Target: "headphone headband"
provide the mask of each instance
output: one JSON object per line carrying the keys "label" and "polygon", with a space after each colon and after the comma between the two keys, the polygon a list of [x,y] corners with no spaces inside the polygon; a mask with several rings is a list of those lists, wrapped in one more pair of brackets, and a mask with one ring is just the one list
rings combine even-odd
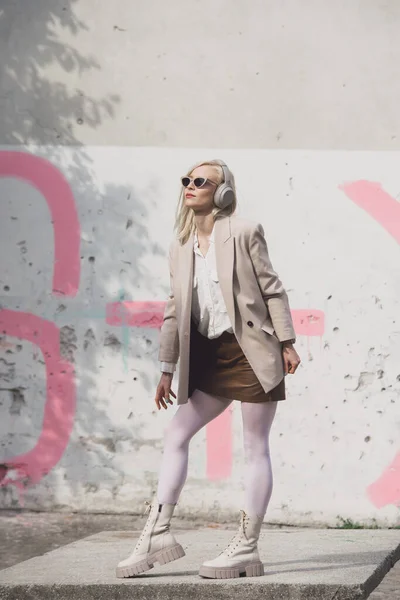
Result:
{"label": "headphone headband", "polygon": [[224,176],[224,183],[230,182],[231,180],[230,170],[225,162],[219,159],[214,159],[214,161],[218,163],[218,165],[222,167],[223,172]]}

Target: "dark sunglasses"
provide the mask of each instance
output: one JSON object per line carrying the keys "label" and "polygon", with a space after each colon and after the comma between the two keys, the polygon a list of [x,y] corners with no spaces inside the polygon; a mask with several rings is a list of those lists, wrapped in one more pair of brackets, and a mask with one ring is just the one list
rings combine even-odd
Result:
{"label": "dark sunglasses", "polygon": [[195,188],[200,188],[204,186],[207,182],[209,182],[215,185],[219,185],[217,183],[207,178],[202,177],[198,177],[193,179],[187,176],[183,176],[185,177],[181,177],[181,182],[183,187],[185,187],[185,188],[189,186],[192,181],[194,183]]}

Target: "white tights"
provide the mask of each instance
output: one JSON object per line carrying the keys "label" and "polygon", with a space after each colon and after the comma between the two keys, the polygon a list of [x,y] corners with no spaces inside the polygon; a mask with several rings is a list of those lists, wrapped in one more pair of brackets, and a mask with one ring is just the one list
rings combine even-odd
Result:
{"label": "white tights", "polygon": [[[186,404],[180,405],[165,431],[164,442],[164,448],[159,475],[157,495],[160,503],[176,504],[187,477],[188,466],[189,444],[193,436],[203,427],[219,415],[230,405],[231,401],[225,400],[196,390]],[[277,404],[276,400],[259,403],[251,403],[241,402],[244,446],[246,463],[246,512],[251,515],[264,516],[272,493],[273,481],[272,470],[269,447],[269,433],[275,414]]]}

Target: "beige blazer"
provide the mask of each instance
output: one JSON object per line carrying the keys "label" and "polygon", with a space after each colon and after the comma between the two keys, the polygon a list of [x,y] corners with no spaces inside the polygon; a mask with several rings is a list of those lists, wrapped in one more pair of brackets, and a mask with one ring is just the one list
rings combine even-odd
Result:
{"label": "beige blazer", "polygon": [[[281,341],[296,338],[293,324],[287,294],[271,263],[262,225],[234,216],[218,219],[215,223],[215,248],[218,277],[227,312],[239,344],[266,393],[276,386],[284,376],[284,368]],[[160,339],[159,360],[163,362],[176,363],[180,357],[177,397],[177,405],[188,402],[190,331],[194,257],[193,233],[183,246],[176,239],[171,243],[169,255],[170,281],[170,293],[165,310]]]}

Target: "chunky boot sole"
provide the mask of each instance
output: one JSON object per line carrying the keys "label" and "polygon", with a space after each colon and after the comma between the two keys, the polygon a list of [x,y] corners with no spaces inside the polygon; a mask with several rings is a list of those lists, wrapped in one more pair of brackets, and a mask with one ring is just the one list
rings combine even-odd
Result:
{"label": "chunky boot sole", "polygon": [[224,579],[244,577],[244,576],[251,577],[260,576],[264,575],[264,567],[261,562],[243,566],[218,568],[208,567],[202,566],[199,571],[199,575],[205,578]]}
{"label": "chunky boot sole", "polygon": [[141,560],[140,562],[132,564],[132,566],[118,567],[116,569],[116,577],[121,578],[129,577],[139,575],[153,568],[156,561],[159,565],[163,565],[183,557],[186,554],[183,548],[179,543],[177,545],[167,549],[149,555],[147,559]]}

